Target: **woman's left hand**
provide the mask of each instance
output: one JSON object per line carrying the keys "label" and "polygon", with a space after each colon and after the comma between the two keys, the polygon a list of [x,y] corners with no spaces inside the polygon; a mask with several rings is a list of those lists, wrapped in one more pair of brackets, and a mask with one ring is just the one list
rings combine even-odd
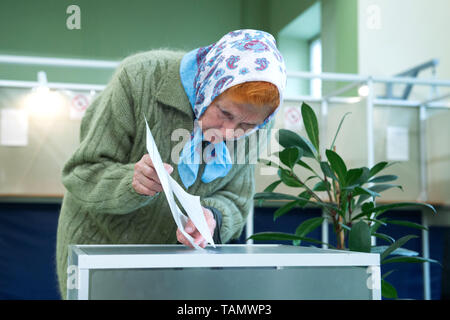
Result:
{"label": "woman's left hand", "polygon": [[[201,247],[205,249],[207,242],[197,229],[190,218],[185,227],[185,232],[189,234],[193,238],[195,243]],[[214,218],[213,214],[209,209],[202,207],[205,218],[212,236],[216,226],[216,222]],[[181,232],[179,228],[178,228],[176,233],[178,241],[183,244],[192,248],[194,247],[191,244]]]}

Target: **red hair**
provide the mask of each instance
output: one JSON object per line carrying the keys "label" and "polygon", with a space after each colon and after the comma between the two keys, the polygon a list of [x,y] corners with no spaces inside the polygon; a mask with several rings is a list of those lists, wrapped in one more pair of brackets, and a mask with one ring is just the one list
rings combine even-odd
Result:
{"label": "red hair", "polygon": [[279,92],[277,87],[273,84],[269,82],[263,81],[251,81],[235,85],[229,88],[219,95],[216,99],[220,99],[225,96],[228,97],[237,103],[242,103],[249,104],[260,107],[261,106],[270,106],[273,110],[277,108],[280,102]]}

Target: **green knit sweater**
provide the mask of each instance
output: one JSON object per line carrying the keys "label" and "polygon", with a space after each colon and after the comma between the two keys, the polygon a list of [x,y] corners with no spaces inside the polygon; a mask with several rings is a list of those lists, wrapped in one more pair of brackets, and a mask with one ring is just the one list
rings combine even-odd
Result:
{"label": "green knit sweater", "polygon": [[[171,176],[182,185],[176,166],[172,161],[171,153],[175,146],[180,151],[180,140],[172,141],[171,136],[174,129],[183,128],[191,132],[195,117],[181,82],[179,72],[180,61],[185,52],[166,50],[153,50],[134,54],[124,59],[115,71],[106,88],[92,103],[81,122],[80,145],[63,168],[62,181],[67,190],[64,197],[60,214],[57,235],[56,262],[61,297],[66,298],[68,244],[176,244],[176,228],[167,201],[163,192],[151,197],[138,194],[132,186],[134,166],[146,152],[144,114],[148,120],[163,162],[170,164],[175,168]],[[254,164],[234,164],[228,175],[205,184],[199,179],[186,191],[201,197],[201,205],[215,208],[222,213],[220,236],[223,243],[240,236],[253,200],[254,190]],[[205,165],[201,163],[198,176],[202,176]]]}

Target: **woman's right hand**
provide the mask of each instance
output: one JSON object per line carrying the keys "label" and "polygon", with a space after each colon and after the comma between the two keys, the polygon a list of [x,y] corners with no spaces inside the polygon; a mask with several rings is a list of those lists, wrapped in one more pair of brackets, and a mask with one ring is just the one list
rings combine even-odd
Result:
{"label": "woman's right hand", "polygon": [[[159,179],[156,171],[154,167],[151,159],[149,155],[145,154],[140,161],[135,164],[132,185],[136,192],[143,195],[153,196],[157,193],[163,190]],[[164,167],[169,174],[173,173],[173,168],[171,165],[164,163]]]}

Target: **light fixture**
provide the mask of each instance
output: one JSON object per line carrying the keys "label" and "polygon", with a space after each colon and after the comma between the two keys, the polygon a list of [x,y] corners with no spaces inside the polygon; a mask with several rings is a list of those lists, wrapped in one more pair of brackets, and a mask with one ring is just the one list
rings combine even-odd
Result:
{"label": "light fixture", "polygon": [[369,87],[367,85],[363,85],[361,86],[360,86],[358,90],[358,94],[362,97],[367,97],[369,94]]}
{"label": "light fixture", "polygon": [[58,92],[50,90],[47,84],[47,79],[46,74],[43,70],[38,73],[38,86],[32,89],[31,93],[25,97],[24,105],[27,112],[31,115],[39,117],[52,117],[56,115],[62,108],[64,101],[62,97]]}

